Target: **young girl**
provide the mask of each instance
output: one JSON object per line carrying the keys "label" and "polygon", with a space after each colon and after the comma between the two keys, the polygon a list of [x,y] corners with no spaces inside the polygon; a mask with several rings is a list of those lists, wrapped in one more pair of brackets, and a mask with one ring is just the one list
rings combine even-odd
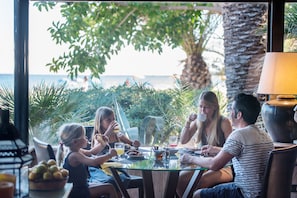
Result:
{"label": "young girl", "polygon": [[[95,119],[95,124],[91,142],[91,148],[89,151],[85,151],[86,154],[91,155],[104,155],[109,149],[111,147],[113,148],[115,142],[122,142],[128,144],[132,146],[139,147],[141,143],[137,140],[133,141],[128,138],[121,132],[114,130],[118,128],[118,124],[115,120],[115,116],[114,112],[111,108],[103,106],[97,109]],[[115,181],[113,176],[107,174],[101,169],[97,167],[93,167],[89,166],[90,177],[90,181],[94,182],[98,182],[111,183],[117,188]],[[129,175],[123,170],[120,176],[125,185],[128,186],[129,182]]]}
{"label": "young girl", "polygon": [[66,157],[63,166],[65,169],[69,170],[69,177],[68,182],[73,183],[73,187],[70,193],[69,198],[82,198],[80,197],[89,198],[98,197],[103,195],[107,195],[109,197],[117,197],[117,194],[114,188],[111,184],[106,184],[98,183],[94,184],[88,183],[88,177],[87,166],[98,166],[114,156],[118,155],[114,149],[110,149],[108,154],[95,157],[88,157],[81,152],[81,149],[87,147],[87,139],[85,135],[85,128],[79,124],[73,123],[71,124],[65,124],[61,126],[59,130],[59,134],[60,140],[62,145],[69,147],[69,152]]}
{"label": "young girl", "polygon": [[[118,131],[119,125],[116,121],[114,112],[111,108],[103,106],[97,109],[95,119],[95,123],[94,130],[92,135],[92,139],[91,146],[93,147],[98,144],[102,144],[102,139],[107,141],[109,145],[109,146],[113,147],[115,142],[122,142],[131,146],[139,147],[141,143],[137,140],[132,141],[128,138],[122,133]],[[105,149],[106,151],[108,148],[108,144]]]}

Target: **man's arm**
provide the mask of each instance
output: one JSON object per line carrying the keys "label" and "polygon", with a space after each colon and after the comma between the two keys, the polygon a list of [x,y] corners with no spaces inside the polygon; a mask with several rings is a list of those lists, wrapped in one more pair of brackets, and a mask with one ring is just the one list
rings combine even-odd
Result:
{"label": "man's arm", "polygon": [[186,163],[190,163],[199,165],[199,166],[207,168],[211,170],[218,170],[224,167],[233,157],[231,154],[223,150],[222,150],[214,157],[201,157],[193,156],[186,154],[182,156],[181,162]]}

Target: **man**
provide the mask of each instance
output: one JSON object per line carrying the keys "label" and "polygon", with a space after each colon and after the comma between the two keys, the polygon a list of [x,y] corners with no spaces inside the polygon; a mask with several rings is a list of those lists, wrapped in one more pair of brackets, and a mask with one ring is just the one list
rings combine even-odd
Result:
{"label": "man", "polygon": [[232,124],[235,129],[229,136],[222,148],[210,146],[209,145],[202,147],[202,153],[206,154],[215,152],[218,154],[214,157],[199,157],[186,154],[182,156],[181,161],[184,163],[193,163],[214,170],[218,170],[224,167],[231,159],[234,169],[235,175],[234,182],[226,183],[217,185],[212,188],[206,188],[195,191],[193,197],[200,198],[216,197],[221,198],[225,197],[228,198],[232,197],[232,198],[255,197],[260,196],[265,170],[269,155],[273,148],[273,142],[269,135],[265,132],[260,130],[254,125],[261,110],[261,106],[256,97],[246,94],[241,93],[241,94],[236,95],[232,104],[231,116]]}

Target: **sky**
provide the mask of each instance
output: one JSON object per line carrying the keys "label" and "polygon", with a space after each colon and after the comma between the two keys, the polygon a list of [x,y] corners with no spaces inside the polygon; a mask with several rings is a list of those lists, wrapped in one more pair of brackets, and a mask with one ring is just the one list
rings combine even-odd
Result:
{"label": "sky", "polygon": [[[133,75],[137,76],[154,75],[166,75],[181,74],[182,68],[180,61],[186,58],[185,53],[180,49],[172,49],[165,46],[162,54],[147,52],[135,52],[131,46],[126,48],[125,48],[117,55],[113,56],[106,66],[104,75]],[[45,65],[50,62],[53,57],[57,57],[65,51],[66,47],[57,46],[51,39],[50,34],[46,29],[50,27],[52,22],[60,19],[59,11],[39,12],[37,8],[33,6],[33,2],[30,2],[29,11],[29,74],[48,74],[50,73],[48,69]],[[0,57],[1,63],[0,70],[0,74],[13,73],[14,69],[14,39],[13,34],[14,30],[13,19],[13,0],[0,0],[0,23],[1,27],[0,32]],[[65,74],[67,73],[62,71],[58,74]]]}

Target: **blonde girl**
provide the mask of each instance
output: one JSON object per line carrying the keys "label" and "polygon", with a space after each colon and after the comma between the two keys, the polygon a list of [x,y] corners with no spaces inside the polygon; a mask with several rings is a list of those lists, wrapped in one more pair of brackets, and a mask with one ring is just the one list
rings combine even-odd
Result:
{"label": "blonde girl", "polygon": [[68,182],[73,183],[73,187],[70,193],[69,198],[82,198],[80,197],[89,198],[97,198],[103,195],[111,197],[116,197],[118,196],[112,184],[95,183],[97,184],[88,183],[88,177],[87,166],[98,166],[113,157],[117,155],[116,151],[112,148],[107,154],[95,157],[88,157],[81,152],[81,149],[87,147],[87,139],[85,133],[85,129],[82,125],[75,123],[71,123],[62,125],[59,129],[59,135],[61,143],[69,148],[69,151],[64,161],[63,167],[69,171],[69,177]]}
{"label": "blonde girl", "polygon": [[141,143],[137,140],[131,140],[125,136],[122,132],[115,132],[115,129],[119,127],[117,121],[116,123],[114,111],[111,108],[104,106],[97,109],[95,117],[95,121],[94,130],[92,135],[92,139],[91,146],[93,148],[98,144],[105,144],[102,142],[107,141],[109,145],[109,146],[113,147],[115,142],[122,142],[126,144],[128,144],[132,146],[139,147]]}
{"label": "blonde girl", "polygon": [[[108,151],[110,147],[113,148],[115,142],[120,142],[138,147],[140,146],[140,142],[138,140],[132,141],[119,131],[114,130],[119,127],[115,119],[115,115],[113,110],[108,107],[104,106],[97,109],[95,117],[95,123],[91,141],[91,148],[87,154],[100,155],[104,154]],[[117,185],[112,175],[108,174],[98,167],[94,167],[90,166],[89,169],[90,177],[90,181],[95,182],[112,183],[118,191]],[[126,188],[128,186],[130,179],[129,174],[122,170],[120,176]]]}
{"label": "blonde girl", "polygon": [[[184,128],[183,128],[180,139],[181,144],[185,144],[189,142],[192,138],[196,139],[196,143],[198,146],[203,148],[204,145],[212,145],[212,151],[219,151],[222,146],[229,135],[232,131],[232,126],[230,120],[220,114],[220,109],[218,99],[215,93],[211,91],[204,91],[200,94],[199,101],[199,109],[198,114],[194,113],[190,114]],[[196,189],[210,187],[220,183],[229,182],[233,180],[232,168],[228,167],[229,168],[224,168],[218,171],[208,171],[204,173]],[[180,175],[177,190],[178,195],[182,195],[193,173],[194,172],[188,171],[182,171]],[[209,155],[216,154],[216,152],[212,153],[206,153]]]}

